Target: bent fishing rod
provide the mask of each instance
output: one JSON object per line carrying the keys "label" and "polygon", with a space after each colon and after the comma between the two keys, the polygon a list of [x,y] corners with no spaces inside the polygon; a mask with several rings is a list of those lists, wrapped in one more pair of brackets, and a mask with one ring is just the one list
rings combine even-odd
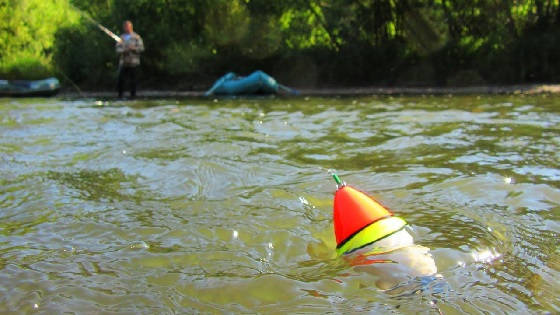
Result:
{"label": "bent fishing rod", "polygon": [[95,20],[86,12],[70,4],[72,7],[84,17],[88,20],[94,24],[102,31],[113,39],[118,43],[122,42],[122,39],[117,35],[110,30],[99,23]]}
{"label": "bent fishing rod", "polygon": [[100,29],[112,38],[118,43],[122,42],[122,39],[118,36],[105,27],[98,23],[96,23],[97,27]]}
{"label": "bent fishing rod", "polygon": [[99,23],[97,23],[94,19],[89,16],[85,14],[84,15],[85,17],[93,23],[102,31],[112,38],[118,43],[122,42],[122,39],[117,35]]}

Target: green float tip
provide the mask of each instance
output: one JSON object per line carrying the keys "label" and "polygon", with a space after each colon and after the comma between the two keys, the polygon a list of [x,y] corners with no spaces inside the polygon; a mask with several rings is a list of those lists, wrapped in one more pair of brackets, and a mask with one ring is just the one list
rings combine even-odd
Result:
{"label": "green float tip", "polygon": [[343,186],[343,182],[341,180],[338,176],[337,174],[332,174],[332,175],[334,179],[337,184],[337,186]]}

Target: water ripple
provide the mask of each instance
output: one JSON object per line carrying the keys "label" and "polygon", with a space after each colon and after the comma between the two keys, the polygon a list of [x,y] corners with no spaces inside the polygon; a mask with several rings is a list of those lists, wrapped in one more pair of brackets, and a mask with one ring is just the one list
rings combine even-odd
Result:
{"label": "water ripple", "polygon": [[[355,98],[167,100],[126,102],[116,101],[37,99],[0,100],[0,294],[0,312],[89,313],[296,312],[465,313],[555,313],[560,310],[558,281],[560,256],[556,242],[560,233],[559,148],[560,115],[557,97],[420,97],[412,98],[376,97]],[[334,185],[327,170],[335,168],[345,181],[373,195],[410,223],[410,231],[417,243],[430,248],[442,277],[409,280],[386,292],[376,287],[377,276],[359,271],[334,255],[335,242],[331,220]]]}

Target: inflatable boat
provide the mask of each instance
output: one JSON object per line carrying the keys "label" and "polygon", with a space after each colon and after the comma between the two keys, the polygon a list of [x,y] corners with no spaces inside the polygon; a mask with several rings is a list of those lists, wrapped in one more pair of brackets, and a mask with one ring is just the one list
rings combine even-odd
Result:
{"label": "inflatable boat", "polygon": [[51,96],[56,94],[60,89],[60,83],[58,79],[54,78],[48,78],[43,80],[0,80],[0,96]]}
{"label": "inflatable boat", "polygon": [[292,94],[299,94],[296,90],[287,87],[280,84],[271,76],[259,70],[254,72],[248,76],[244,77],[238,75],[232,72],[228,73],[217,80],[214,84],[205,94],[206,96],[213,95],[244,95],[267,94],[276,94],[280,92],[286,92]]}

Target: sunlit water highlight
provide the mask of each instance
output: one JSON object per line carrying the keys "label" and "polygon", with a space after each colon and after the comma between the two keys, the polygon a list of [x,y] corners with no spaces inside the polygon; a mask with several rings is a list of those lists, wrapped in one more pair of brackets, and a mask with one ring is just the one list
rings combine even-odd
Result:
{"label": "sunlit water highlight", "polygon": [[[196,100],[167,100],[126,102],[48,99],[0,99],[0,312],[88,313],[295,312],[382,313],[560,313],[560,250],[557,239],[560,233],[560,98],[545,96],[529,97],[458,97]],[[431,248],[441,279],[413,279],[392,291],[379,290],[374,275],[359,271],[335,256],[332,222],[332,198],[336,186],[328,171],[333,168],[348,183],[372,194],[409,222],[416,243]]]}

